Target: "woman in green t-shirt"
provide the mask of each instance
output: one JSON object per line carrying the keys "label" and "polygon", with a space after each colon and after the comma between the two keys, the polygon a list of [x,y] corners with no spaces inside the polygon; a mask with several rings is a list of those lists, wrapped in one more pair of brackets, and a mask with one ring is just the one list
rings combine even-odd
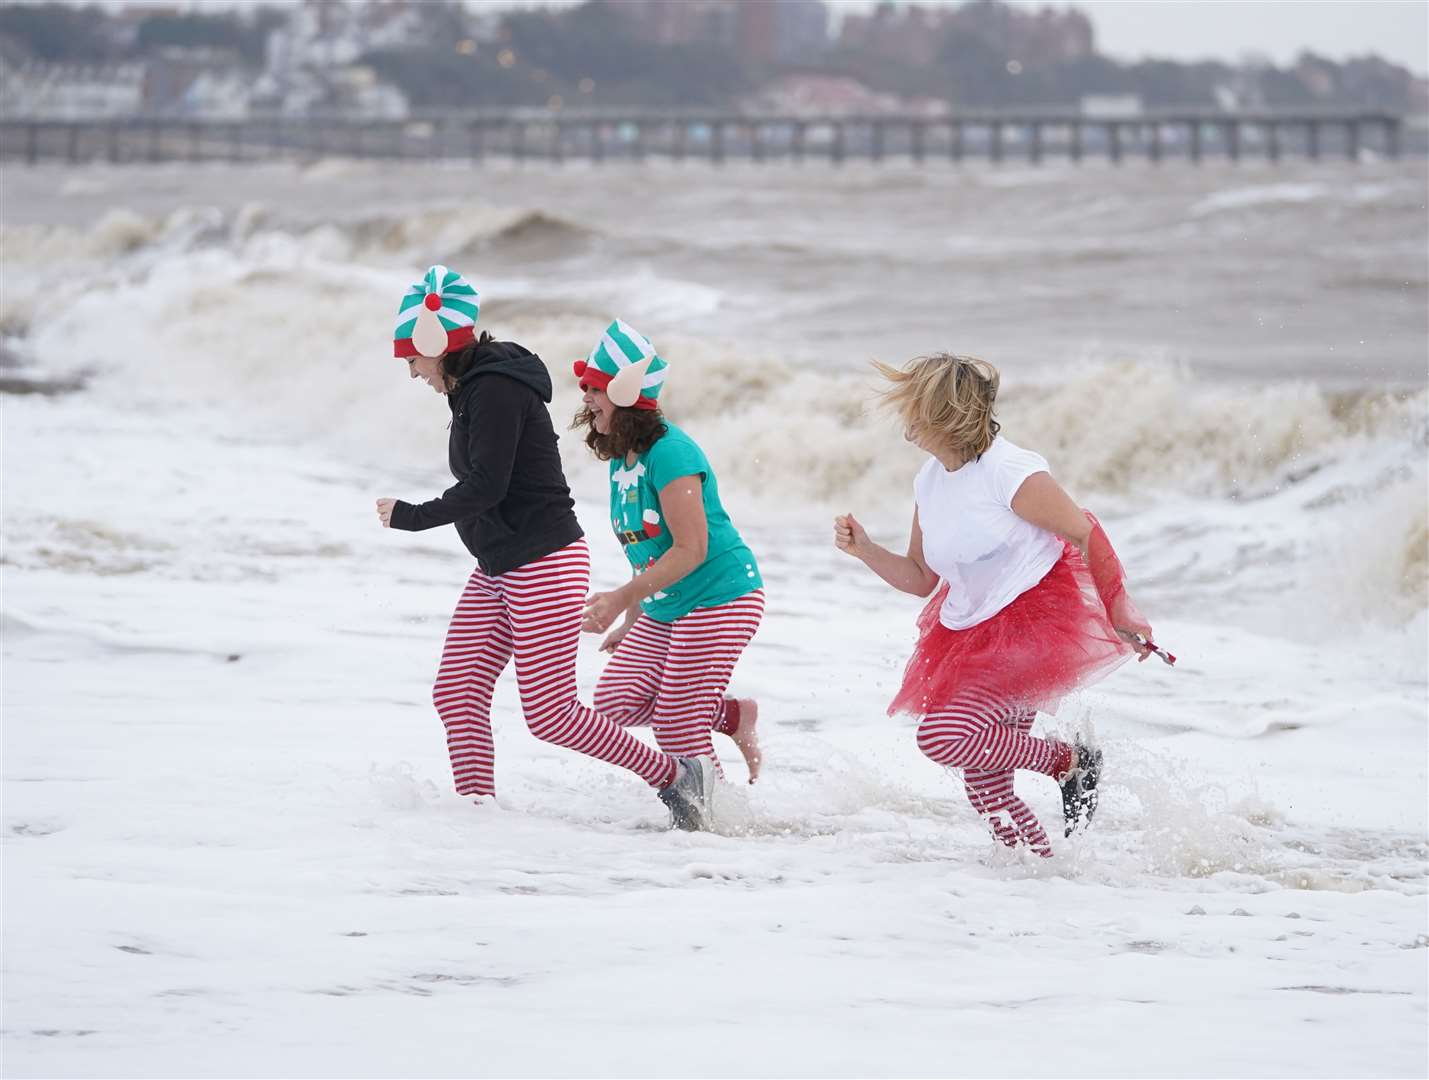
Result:
{"label": "woman in green t-shirt", "polygon": [[657,743],[666,752],[684,757],[707,756],[717,763],[710,732],[730,734],[747,762],[751,784],[757,778],[762,762],[756,734],[757,702],[725,694],[735,665],[759,626],[764,606],[763,584],[755,557],[742,540],[721,503],[715,474],[700,446],[659,412],[657,400],[669,368],[647,339],[617,319],[587,359],[575,364],[585,403],[573,426],[586,429],[586,443],[598,457],[610,463],[610,519],[633,570],[632,580],[619,589],[589,597],[582,629],[603,634],[624,614],[624,620],[605,640],[601,649],[614,652],[596,688],[594,703],[598,711],[625,726],[653,724]]}

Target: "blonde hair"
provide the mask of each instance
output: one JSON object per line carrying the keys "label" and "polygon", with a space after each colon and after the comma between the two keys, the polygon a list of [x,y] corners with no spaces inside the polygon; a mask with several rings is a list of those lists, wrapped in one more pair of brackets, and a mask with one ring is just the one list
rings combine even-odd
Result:
{"label": "blonde hair", "polygon": [[894,409],[910,430],[969,460],[975,460],[987,451],[1001,427],[994,417],[994,407],[1000,381],[1000,374],[992,364],[978,358],[945,353],[939,353],[914,359],[900,369],[874,360],[874,368],[892,384],[882,392],[884,403]]}

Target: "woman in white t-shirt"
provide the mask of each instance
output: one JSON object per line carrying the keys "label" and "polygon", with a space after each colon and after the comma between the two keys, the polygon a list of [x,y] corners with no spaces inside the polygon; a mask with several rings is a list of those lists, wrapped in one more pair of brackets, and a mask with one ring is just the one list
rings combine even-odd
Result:
{"label": "woman in white t-shirt", "polygon": [[919,639],[889,713],[906,711],[921,718],[917,745],[938,764],[962,769],[969,801],[1003,843],[1051,855],[1047,834],[1013,789],[1014,769],[1027,769],[1051,776],[1062,787],[1066,836],[1092,816],[1101,766],[1100,750],[1030,735],[1037,708],[1051,708],[1063,694],[1108,672],[1131,655],[1150,655],[1151,629],[1126,596],[1120,564],[1096,518],[1080,509],[1050,475],[1045,459],[1002,438],[993,411],[1000,378],[995,367],[978,359],[941,354],[915,360],[902,369],[876,365],[892,385],[884,395],[905,422],[905,437],[931,455],[914,480],[915,507],[908,553],[901,556],[871,541],[852,513],[835,519],[835,543],[900,591],[933,598],[919,619]]}

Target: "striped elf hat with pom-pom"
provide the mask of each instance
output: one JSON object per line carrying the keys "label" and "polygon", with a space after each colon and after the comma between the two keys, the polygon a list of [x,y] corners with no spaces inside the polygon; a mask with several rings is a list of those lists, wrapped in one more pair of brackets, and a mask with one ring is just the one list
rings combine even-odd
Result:
{"label": "striped elf hat with pom-pom", "polygon": [[409,287],[401,299],[394,332],[394,357],[403,358],[419,355],[431,358],[461,348],[473,341],[479,310],[479,293],[459,274],[441,265],[434,265],[427,272],[423,280]]}
{"label": "striped elf hat with pom-pom", "polygon": [[657,400],[666,378],[669,366],[656,352],[651,341],[618,318],[607,329],[601,340],[586,359],[575,361],[574,370],[582,389],[591,388],[603,390],[616,406],[654,410],[658,408]]}

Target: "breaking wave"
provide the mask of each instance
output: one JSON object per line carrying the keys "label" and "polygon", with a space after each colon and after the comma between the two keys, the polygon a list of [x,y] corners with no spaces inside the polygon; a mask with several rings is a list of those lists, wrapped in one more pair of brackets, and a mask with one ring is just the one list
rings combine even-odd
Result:
{"label": "breaking wave", "polygon": [[[494,246],[544,262],[610,239],[600,231],[544,211],[499,211],[472,205],[295,228],[275,208],[252,205],[231,213],[200,207],[148,218],[125,209],[113,209],[92,227],[0,225],[6,260],[0,335],[22,361],[54,371],[80,368],[121,393],[184,394],[257,419],[297,440],[318,441],[356,458],[419,470],[443,461],[444,419],[441,408],[408,385],[386,349],[392,301],[425,258],[475,263]],[[1289,551],[1305,533],[1328,537],[1317,555],[1336,584],[1405,619],[1425,610],[1429,577],[1429,514],[1425,498],[1429,397],[1425,390],[1341,389],[1306,380],[1259,383],[1210,377],[1151,360],[1091,360],[1048,374],[1005,370],[1000,416],[1008,436],[1047,455],[1059,479],[1079,498],[1129,510],[1184,502],[1187,534],[1195,534],[1207,506],[1265,504],[1264,520]],[[903,508],[921,455],[901,440],[896,424],[878,409],[869,356],[845,356],[839,369],[786,344],[685,332],[681,313],[717,310],[727,301],[713,290],[643,266],[626,270],[659,317],[648,329],[675,370],[664,399],[668,415],[694,432],[715,461],[734,501],[813,521],[838,508]],[[545,356],[557,388],[552,408],[559,428],[578,408],[568,361],[587,352],[612,310],[603,282],[553,289],[545,281],[482,281],[482,323]],[[1309,199],[1309,189],[1284,185],[1221,194],[1219,209]],[[572,436],[562,442],[572,483],[599,488],[599,470]],[[48,316],[58,289],[66,296],[62,319]]]}

